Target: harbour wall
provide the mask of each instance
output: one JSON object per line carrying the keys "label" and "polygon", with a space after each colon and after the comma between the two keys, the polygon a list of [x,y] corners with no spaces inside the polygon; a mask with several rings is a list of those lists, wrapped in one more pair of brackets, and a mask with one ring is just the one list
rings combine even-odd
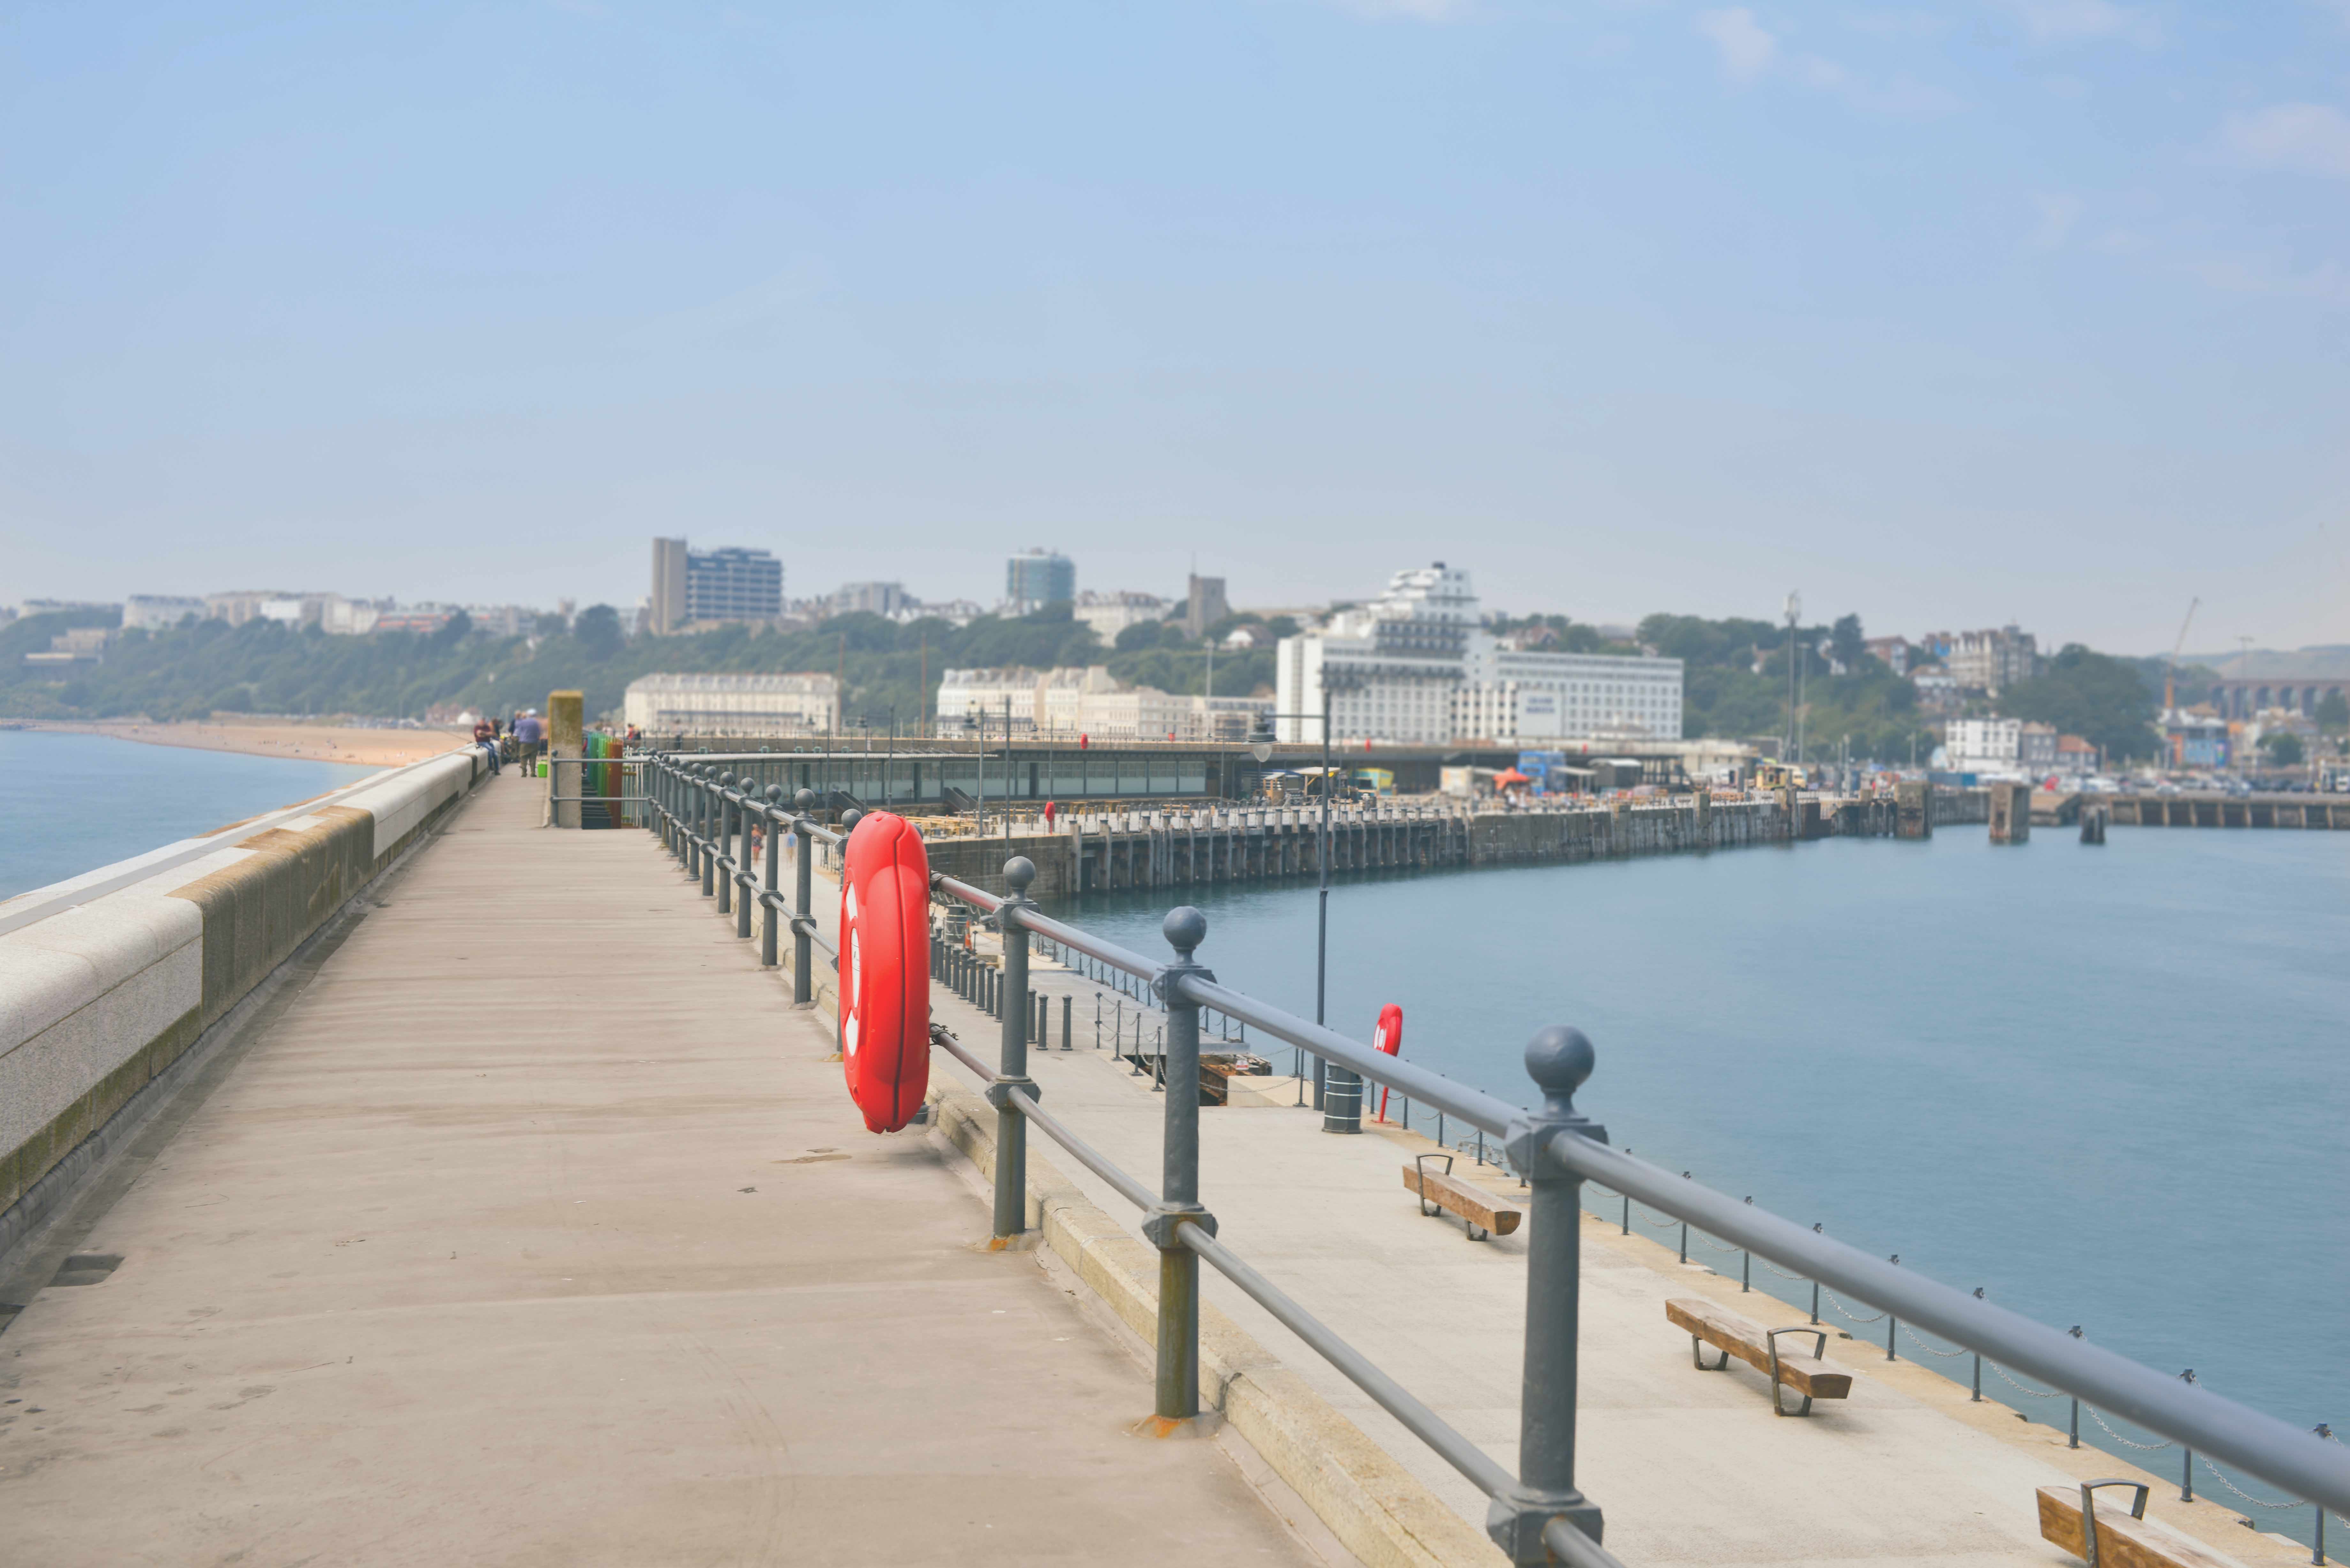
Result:
{"label": "harbour wall", "polygon": [[[0,918],[58,902],[57,910],[0,932],[0,1250],[40,1217],[28,1195],[178,1060],[466,794],[484,764],[468,747],[335,793],[330,802],[247,832],[242,824],[0,904]],[[162,867],[142,877],[136,869],[151,860]]]}
{"label": "harbour wall", "polygon": [[[1333,872],[1554,861],[1567,862],[1709,850],[1841,836],[1898,836],[1899,814],[1892,796],[1818,797],[1783,792],[1776,796],[1734,799],[1709,795],[1617,799],[1581,807],[1484,811],[1417,804],[1340,806],[1330,814],[1330,868]],[[1182,886],[1317,875],[1322,833],[1318,807],[1186,807],[1069,815],[1045,831],[1040,818],[1013,819],[1010,832],[941,834],[925,840],[931,868],[991,892],[1003,893],[1002,866],[1014,855],[1024,856],[1038,868],[1032,896],[1046,898],[1085,891]],[[1982,791],[1936,790],[1931,816],[1937,825],[1986,821]]]}

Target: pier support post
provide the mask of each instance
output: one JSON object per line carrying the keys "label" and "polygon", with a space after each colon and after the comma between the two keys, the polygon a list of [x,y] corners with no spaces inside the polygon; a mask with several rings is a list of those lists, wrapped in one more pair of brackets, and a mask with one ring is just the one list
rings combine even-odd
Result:
{"label": "pier support post", "polygon": [[1214,1235],[1215,1220],[1199,1202],[1200,1008],[1180,995],[1180,981],[1187,977],[1214,978],[1193,957],[1208,929],[1205,916],[1188,905],[1169,912],[1161,929],[1176,954],[1155,984],[1168,1015],[1160,1065],[1164,1080],[1161,1198],[1144,1220],[1144,1235],[1160,1251],[1154,1415],[1161,1431],[1199,1416],[1199,1256],[1181,1242],[1179,1231],[1185,1224],[1199,1224]]}
{"label": "pier support post", "polygon": [[1933,787],[1929,780],[1902,780],[1896,783],[1896,836],[1902,839],[1928,839],[1932,836],[1931,799]]}
{"label": "pier support post", "polygon": [[1025,895],[1035,876],[1035,867],[1025,857],[1014,857],[1004,864],[1003,874],[1008,895],[999,911],[1003,954],[1001,1005],[995,1010],[1001,1022],[999,1073],[987,1096],[997,1110],[993,1202],[993,1239],[998,1247],[1020,1236],[1025,1229],[1025,1121],[1007,1093],[1014,1087],[1033,1095],[1035,1089],[1026,1072],[1027,1037],[1027,964],[1029,935],[1018,918],[1031,905]]}
{"label": "pier support post", "polygon": [[1538,1033],[1524,1050],[1527,1070],[1544,1093],[1544,1105],[1513,1128],[1507,1148],[1512,1162],[1531,1187],[1518,1484],[1492,1501],[1487,1519],[1488,1533],[1515,1564],[1546,1564],[1554,1561],[1542,1538],[1545,1528],[1559,1519],[1596,1542],[1602,1541],[1603,1515],[1575,1486],[1581,1179],[1551,1151],[1558,1138],[1579,1136],[1607,1141],[1606,1129],[1576,1112],[1572,1096],[1592,1072],[1596,1054],[1586,1037],[1572,1028],[1552,1027]]}

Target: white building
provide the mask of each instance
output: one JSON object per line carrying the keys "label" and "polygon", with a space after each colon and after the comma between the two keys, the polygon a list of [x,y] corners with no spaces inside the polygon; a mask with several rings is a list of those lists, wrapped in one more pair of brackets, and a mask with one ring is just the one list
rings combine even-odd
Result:
{"label": "white building", "polygon": [[944,670],[937,706],[940,734],[1003,734],[1007,723],[1013,735],[1118,740],[1243,741],[1273,705],[1263,698],[1182,696],[1150,688],[1122,686],[1101,666],[1040,670],[1019,667],[991,670]]}
{"label": "white building", "polygon": [[1165,620],[1172,606],[1156,595],[1128,591],[1104,593],[1089,591],[1080,594],[1072,608],[1075,619],[1091,628],[1104,645],[1114,644],[1118,634],[1135,625]]}
{"label": "white building", "polygon": [[133,594],[126,598],[121,624],[124,629],[139,628],[158,629],[175,626],[186,616],[192,614],[200,619],[207,618],[206,602],[201,597]]}
{"label": "white building", "polygon": [[1956,772],[1995,774],[2017,774],[2021,770],[2022,722],[2012,719],[1956,719],[1948,725],[1944,747],[1950,769]]}
{"label": "white building", "polygon": [[1466,572],[1440,564],[1397,572],[1383,594],[1365,608],[1339,613],[1318,632],[1281,639],[1276,653],[1278,734],[1285,742],[1319,740],[1318,714],[1328,682],[1333,740],[1442,745],[1462,740],[1500,742],[1577,738],[1679,740],[1682,722],[1682,664],[1679,659],[1561,653],[1506,648],[1479,625],[1478,604]]}
{"label": "white building", "polygon": [[652,738],[671,734],[783,737],[824,734],[838,728],[838,691],[835,678],[830,674],[666,673],[639,677],[626,689],[623,706],[624,720]]}

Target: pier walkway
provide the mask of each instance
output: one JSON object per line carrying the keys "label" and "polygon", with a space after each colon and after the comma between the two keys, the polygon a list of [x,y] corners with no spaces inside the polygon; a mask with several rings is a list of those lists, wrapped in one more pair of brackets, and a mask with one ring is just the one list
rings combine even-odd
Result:
{"label": "pier walkway", "polygon": [[487,784],[415,857],[369,890],[369,908],[302,960],[245,1031],[0,1274],[0,1299],[26,1303],[0,1341],[0,1558],[12,1564],[1138,1563],[1322,1562],[1252,1486],[1223,1443],[1152,1443],[1127,1430],[1151,1408],[1149,1373],[1028,1256],[974,1251],[989,1214],[931,1138],[866,1134],[842,1090],[827,1015],[790,1011],[788,988],[702,905],[643,834],[540,832],[541,791],[514,779]]}
{"label": "pier walkway", "polygon": [[[1996,1403],[1908,1360],[1887,1364],[1881,1345],[1830,1334],[1828,1358],[1854,1375],[1853,1395],[1804,1420],[1773,1417],[1766,1377],[1740,1364],[1711,1376],[1693,1368],[1688,1337],[1665,1321],[1667,1298],[1704,1296],[1764,1326],[1804,1324],[1806,1314],[1761,1292],[1741,1293],[1732,1256],[1727,1277],[1589,1214],[1584,1218],[1577,1482],[1607,1511],[1607,1547],[1627,1564],[1849,1563],[1958,1566],[2077,1563],[2039,1537],[2034,1489],[2130,1471],[2096,1449],[2066,1449],[2064,1433]],[[1399,1169],[1438,1146],[1417,1134],[1367,1121],[1361,1136],[1324,1135],[1319,1112],[1290,1108],[1295,1079],[1243,1080],[1262,1091],[1201,1114],[1201,1200],[1217,1218],[1220,1235],[1347,1341],[1506,1467],[1516,1464],[1527,1232],[1471,1243],[1457,1219],[1422,1219]],[[1164,1113],[1148,1081],[1108,1053],[1090,1051],[1090,1005],[1080,1001],[1077,1050],[1059,1050],[1059,992],[1093,993],[1090,981],[1032,959],[1031,984],[1053,996],[1054,1050],[1031,1050],[1028,1066],[1054,1115],[1125,1170],[1157,1170]],[[1227,1281],[1209,1273],[1202,1293],[1470,1521],[1482,1521],[1486,1501],[1476,1490]],[[2232,1511],[2208,1501],[2181,1506],[2175,1485],[2157,1488],[2149,1513],[2245,1565],[2306,1563],[2308,1548],[2242,1529]],[[1039,1139],[1029,1158],[1045,1163],[1139,1238],[1141,1214],[1097,1177]],[[991,1061],[1001,1025],[943,987],[933,987],[933,1014]],[[1454,1168],[1506,1201],[1523,1193],[1503,1170]],[[934,1054],[934,1074],[972,1086],[962,1065]]]}

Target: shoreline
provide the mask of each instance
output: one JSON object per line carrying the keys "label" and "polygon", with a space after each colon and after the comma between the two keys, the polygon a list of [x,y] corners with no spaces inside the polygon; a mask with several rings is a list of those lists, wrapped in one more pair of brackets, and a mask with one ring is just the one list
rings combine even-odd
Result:
{"label": "shoreline", "polygon": [[447,753],[466,742],[454,731],[369,729],[295,722],[236,724],[188,722],[156,723],[142,721],[27,722],[22,726],[28,731],[96,735],[150,744],[376,768],[394,767]]}

